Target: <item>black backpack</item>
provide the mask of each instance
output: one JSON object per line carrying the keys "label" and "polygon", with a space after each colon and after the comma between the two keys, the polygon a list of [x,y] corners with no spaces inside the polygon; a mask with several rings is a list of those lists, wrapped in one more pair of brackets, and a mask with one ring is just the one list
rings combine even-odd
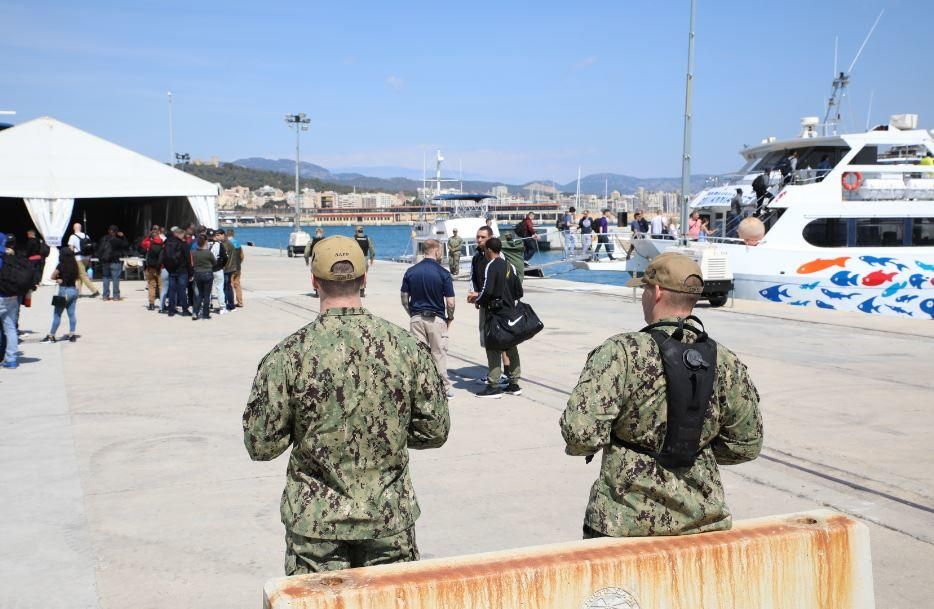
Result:
{"label": "black backpack", "polygon": [[185,266],[184,252],[185,244],[181,240],[173,239],[165,242],[161,256],[161,260],[162,264],[168,271],[173,272],[184,266]]}
{"label": "black backpack", "polygon": [[514,234],[518,237],[528,237],[526,226],[524,220],[517,223],[514,227]]}
{"label": "black backpack", "polygon": [[150,245],[148,250],[146,253],[145,262],[147,267],[154,268],[158,268],[160,265],[161,254],[164,248],[162,243],[157,243],[153,241],[150,241]]}
{"label": "black backpack", "polygon": [[3,265],[0,269],[0,296],[22,296],[35,287],[33,268],[24,257],[13,255],[4,256]]}
{"label": "black backpack", "polygon": [[51,252],[50,246],[44,241],[40,242],[39,254],[43,259],[48,257]]}
{"label": "black backpack", "polygon": [[114,254],[111,239],[104,237],[97,246],[97,251],[96,253],[99,260],[104,263],[108,263],[111,262]]}
{"label": "black backpack", "polygon": [[93,241],[87,235],[79,240],[79,255],[85,256],[89,256],[93,255],[95,245]]}

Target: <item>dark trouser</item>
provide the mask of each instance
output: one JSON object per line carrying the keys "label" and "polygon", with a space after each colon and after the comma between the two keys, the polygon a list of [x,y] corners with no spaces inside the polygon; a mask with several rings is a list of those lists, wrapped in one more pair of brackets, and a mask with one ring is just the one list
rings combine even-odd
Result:
{"label": "dark trouser", "polygon": [[227,310],[233,310],[235,307],[234,293],[232,281],[233,272],[224,272],[224,282],[223,286],[225,297]]}
{"label": "dark trouser", "polygon": [[491,386],[498,386],[503,370],[502,360],[504,353],[508,361],[509,372],[508,377],[510,383],[517,384],[521,376],[521,370],[520,359],[517,347],[513,347],[505,352],[487,349],[485,345],[485,330],[486,326],[489,322],[490,314],[486,309],[481,309],[479,317],[481,344],[486,350],[488,369],[487,383]]}
{"label": "dark trouser", "polygon": [[195,272],[194,277],[194,284],[197,286],[195,292],[196,296],[195,303],[193,307],[193,313],[197,314],[206,319],[210,317],[210,311],[211,293],[214,277],[212,272]]}
{"label": "dark trouser", "polygon": [[524,252],[523,255],[524,260],[527,261],[531,259],[537,250],[537,240],[534,238],[524,238],[523,241]]}
{"label": "dark trouser", "polygon": [[731,213],[728,213],[726,217],[726,237],[736,238],[738,235],[738,226],[743,216]]}
{"label": "dark trouser", "polygon": [[593,529],[586,524],[583,524],[583,539],[603,538],[608,536],[600,532]]}
{"label": "dark trouser", "polygon": [[598,234],[598,242],[594,250],[595,259],[602,245],[609,258],[613,259],[613,249],[612,245],[609,241],[609,234]]}
{"label": "dark trouser", "polygon": [[286,531],[286,544],[285,572],[288,576],[403,562],[417,561],[419,557],[414,526],[399,533],[378,539],[354,540],[331,540],[310,538]]}
{"label": "dark trouser", "polygon": [[168,315],[171,316],[175,314],[179,305],[184,313],[188,313],[189,304],[188,297],[188,276],[187,271],[169,272],[168,307]]}

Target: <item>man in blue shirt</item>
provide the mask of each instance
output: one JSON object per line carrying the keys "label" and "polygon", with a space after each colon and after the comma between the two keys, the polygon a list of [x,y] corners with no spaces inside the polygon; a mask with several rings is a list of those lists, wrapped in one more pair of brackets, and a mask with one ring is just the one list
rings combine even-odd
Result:
{"label": "man in blue shirt", "polygon": [[446,355],[448,339],[448,330],[453,318],[455,307],[455,296],[451,273],[441,266],[442,247],[438,240],[426,240],[423,245],[425,258],[405,272],[401,288],[401,304],[410,317],[410,331],[422,342],[429,346],[439,374],[444,381],[447,398],[453,398],[453,390],[446,369]]}

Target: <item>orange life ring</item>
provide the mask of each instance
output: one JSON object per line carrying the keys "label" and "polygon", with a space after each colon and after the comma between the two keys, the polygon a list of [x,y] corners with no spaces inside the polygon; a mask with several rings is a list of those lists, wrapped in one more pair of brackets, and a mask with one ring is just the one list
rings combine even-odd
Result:
{"label": "orange life ring", "polygon": [[[860,188],[863,182],[863,178],[861,172],[844,172],[841,177],[841,183],[844,190],[850,191],[854,191]],[[852,176],[856,179],[852,181],[848,179]]]}

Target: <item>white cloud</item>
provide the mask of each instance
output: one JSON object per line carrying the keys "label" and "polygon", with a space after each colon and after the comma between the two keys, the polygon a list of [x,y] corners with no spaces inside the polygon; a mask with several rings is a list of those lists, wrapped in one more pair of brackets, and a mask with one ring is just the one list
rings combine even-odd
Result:
{"label": "white cloud", "polygon": [[393,74],[391,74],[386,78],[385,82],[388,87],[395,90],[401,90],[405,84],[403,79]]}

